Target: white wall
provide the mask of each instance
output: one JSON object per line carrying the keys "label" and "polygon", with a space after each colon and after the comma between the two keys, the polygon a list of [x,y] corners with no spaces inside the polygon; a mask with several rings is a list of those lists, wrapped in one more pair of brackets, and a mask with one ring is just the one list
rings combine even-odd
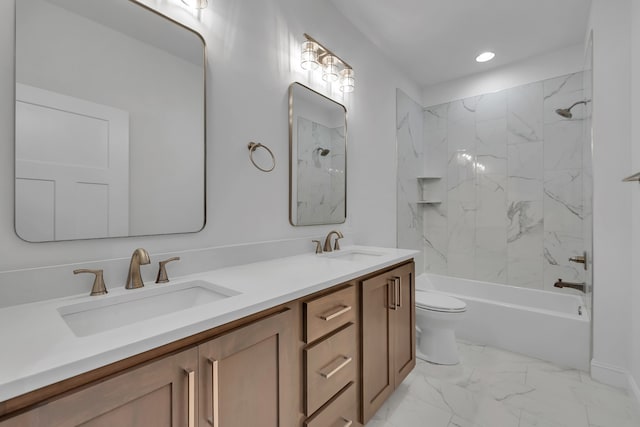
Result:
{"label": "white wall", "polygon": [[627,373],[630,368],[630,343],[632,339],[631,323],[632,265],[637,262],[636,256],[632,256],[632,191],[637,191],[636,184],[620,182],[622,178],[633,173],[630,139],[631,123],[631,44],[631,0],[593,0],[590,20],[593,31],[594,50],[593,57],[593,120],[594,228],[593,237],[594,255],[593,348],[592,375],[595,379],[608,383],[621,386],[627,386]]}
{"label": "white wall", "polygon": [[[48,270],[31,270],[33,274],[39,273],[43,283],[21,283],[11,271],[63,264],[91,263],[100,264],[115,258],[122,276],[110,278],[114,285],[123,282],[129,256],[135,247],[144,247],[153,254],[276,240],[317,238],[337,226],[291,227],[288,221],[288,85],[296,79],[328,95],[335,94],[299,67],[299,48],[305,31],[324,43],[353,66],[356,74],[356,90],[345,99],[349,119],[348,168],[348,221],[340,230],[355,233],[357,243],[394,247],[396,239],[395,109],[397,87],[419,99],[420,89],[391,64],[327,2],[308,0],[267,0],[209,1],[209,8],[199,14],[185,9],[180,1],[145,0],[144,3],[201,32],[207,43],[208,66],[207,79],[207,227],[198,234],[34,244],[23,242],[14,233],[13,203],[14,77],[14,2],[0,2],[0,199],[0,306],[5,297],[14,302],[38,299],[46,285],[48,294],[57,294],[57,283],[44,283]],[[261,142],[272,149],[279,163],[269,175],[258,171],[249,163],[247,145],[249,141]],[[69,273],[69,283],[76,284],[75,278]],[[309,241],[309,253],[314,248]]]}
{"label": "white wall", "polygon": [[[631,371],[633,379],[632,388],[638,401],[640,400],[640,309],[640,267],[638,262],[633,262],[632,278],[631,282],[632,292],[631,305],[632,309],[631,338]],[[632,92],[631,113],[633,118],[640,118],[640,0],[633,0],[631,17],[632,37],[632,69],[631,78]],[[632,194],[632,254],[635,261],[640,252],[640,186],[632,182],[630,190]],[[631,138],[631,144],[632,174],[640,170],[640,121],[632,119]]]}
{"label": "white wall", "polygon": [[[573,73],[582,69],[584,53],[584,47],[582,43],[534,57],[502,67],[485,72],[480,72],[470,76],[427,87],[423,91],[422,101],[424,106],[431,106],[499,91],[559,76]],[[482,64],[478,64],[478,69],[481,70]]]}

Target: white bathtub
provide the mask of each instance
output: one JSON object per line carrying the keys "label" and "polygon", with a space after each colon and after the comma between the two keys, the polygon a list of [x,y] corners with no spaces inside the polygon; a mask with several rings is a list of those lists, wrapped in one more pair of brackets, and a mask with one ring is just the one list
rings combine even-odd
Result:
{"label": "white bathtub", "polygon": [[475,343],[488,345],[548,361],[566,367],[588,370],[590,362],[590,320],[583,297],[576,295],[566,295],[558,293],[490,283],[433,274],[422,274],[416,278],[416,289],[444,293],[466,301],[467,311],[465,319],[461,321],[456,333],[458,338]]}

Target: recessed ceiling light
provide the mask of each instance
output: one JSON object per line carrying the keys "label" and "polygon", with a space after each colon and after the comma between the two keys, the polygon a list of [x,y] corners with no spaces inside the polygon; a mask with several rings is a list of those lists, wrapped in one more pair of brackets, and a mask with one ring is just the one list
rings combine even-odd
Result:
{"label": "recessed ceiling light", "polygon": [[487,62],[491,60],[495,57],[495,53],[488,51],[482,53],[476,57],[476,61],[480,63]]}

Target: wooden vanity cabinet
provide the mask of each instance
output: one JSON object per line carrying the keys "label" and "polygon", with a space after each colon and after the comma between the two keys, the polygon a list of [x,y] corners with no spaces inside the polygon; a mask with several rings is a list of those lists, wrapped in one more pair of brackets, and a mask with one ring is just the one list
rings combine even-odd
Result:
{"label": "wooden vanity cabinet", "polygon": [[415,282],[414,263],[409,263],[361,282],[362,367],[362,420],[365,424],[374,414],[415,366]]}
{"label": "wooden vanity cabinet", "polygon": [[302,349],[303,381],[303,398],[304,414],[307,418],[304,422],[304,426],[357,426],[359,401],[358,391],[359,387],[359,310],[357,281],[312,297],[303,301],[303,344]]}
{"label": "wooden vanity cabinet", "polygon": [[121,373],[114,377],[74,392],[0,423],[0,427],[65,427],[69,426],[98,427],[139,427],[143,426],[164,427],[194,427],[198,426],[221,427],[247,426],[276,427],[294,426],[298,423],[298,410],[295,401],[299,379],[290,373],[298,363],[295,359],[294,310],[286,308],[280,311],[239,327],[194,347]]}
{"label": "wooden vanity cabinet", "polygon": [[259,426],[264,427],[293,426],[297,419],[297,407],[294,400],[298,390],[295,376],[290,373],[297,364],[294,342],[294,317],[291,309],[285,310],[238,329],[198,346],[200,389],[200,410],[199,425],[215,427],[236,427]]}
{"label": "wooden vanity cabinet", "polygon": [[170,427],[195,426],[197,412],[197,379],[195,375],[197,368],[197,348],[192,348],[125,372],[119,375],[67,395],[0,423],[0,427],[64,427],[68,426],[99,427],[137,427],[141,426]]}
{"label": "wooden vanity cabinet", "polygon": [[414,263],[408,262],[391,268],[240,319],[26,394],[0,404],[0,427],[82,426],[155,427],[289,427],[360,426],[371,418],[376,411],[415,365]]}

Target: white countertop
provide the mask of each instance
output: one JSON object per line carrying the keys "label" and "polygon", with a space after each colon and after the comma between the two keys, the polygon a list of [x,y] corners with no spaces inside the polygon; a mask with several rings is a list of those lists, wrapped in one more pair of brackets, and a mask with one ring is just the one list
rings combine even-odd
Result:
{"label": "white countertop", "polygon": [[[95,297],[80,295],[9,307],[0,310],[0,341],[2,345],[0,352],[0,402],[172,342],[299,298],[412,258],[418,251],[376,247],[350,246],[339,251],[345,254],[351,251],[372,251],[381,255],[350,260],[329,257],[338,253],[319,255],[307,254],[236,266],[172,279],[168,284],[147,283],[143,289],[127,290],[122,286],[110,288],[108,295]],[[141,292],[150,288],[167,287],[195,279],[206,281],[241,293],[235,296],[83,337],[76,337],[58,312],[59,307]]]}

